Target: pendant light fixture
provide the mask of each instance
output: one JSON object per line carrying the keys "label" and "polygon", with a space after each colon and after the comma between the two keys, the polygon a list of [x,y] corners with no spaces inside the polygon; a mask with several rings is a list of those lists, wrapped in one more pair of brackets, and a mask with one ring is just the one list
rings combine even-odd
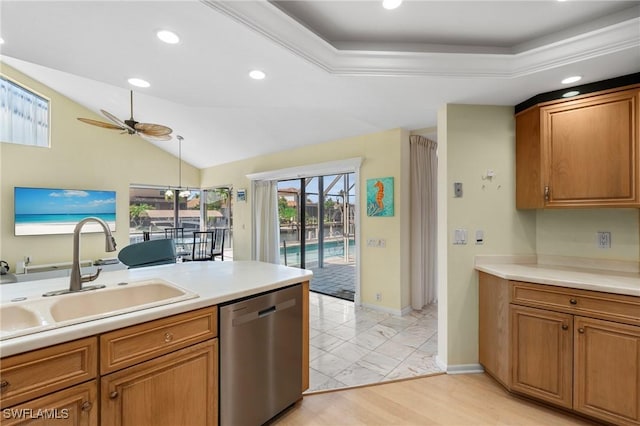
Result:
{"label": "pendant light fixture", "polygon": [[183,188],[181,183],[182,169],[182,161],[181,150],[182,142],[184,138],[180,135],[175,135],[179,142],[179,165],[178,170],[179,184],[177,188],[173,188],[169,187],[169,188],[165,193],[166,198],[172,198],[175,190],[178,192],[178,196],[182,198],[188,198],[191,194],[189,188]]}

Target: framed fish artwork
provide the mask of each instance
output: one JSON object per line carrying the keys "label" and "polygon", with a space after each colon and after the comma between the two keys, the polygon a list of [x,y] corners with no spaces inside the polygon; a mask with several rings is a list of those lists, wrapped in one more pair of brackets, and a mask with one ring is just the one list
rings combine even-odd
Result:
{"label": "framed fish artwork", "polygon": [[383,177],[385,178],[368,179],[366,183],[367,216],[372,216],[387,217],[394,216],[394,177]]}

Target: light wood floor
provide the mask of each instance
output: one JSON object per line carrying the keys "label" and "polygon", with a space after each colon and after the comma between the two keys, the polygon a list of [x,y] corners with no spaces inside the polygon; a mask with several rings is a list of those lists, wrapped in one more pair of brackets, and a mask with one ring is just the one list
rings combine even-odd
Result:
{"label": "light wood floor", "polygon": [[485,374],[447,375],[439,375],[390,383],[308,395],[274,421],[272,425],[325,425],[329,426],[350,425],[517,425],[545,426],[558,425],[591,425],[595,424],[508,394],[499,384]]}

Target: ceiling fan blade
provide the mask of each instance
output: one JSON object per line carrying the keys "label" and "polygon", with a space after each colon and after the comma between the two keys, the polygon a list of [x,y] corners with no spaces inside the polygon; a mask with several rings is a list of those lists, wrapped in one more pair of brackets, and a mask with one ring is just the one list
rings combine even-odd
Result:
{"label": "ceiling fan blade", "polygon": [[131,133],[135,133],[137,131],[136,130],[117,118],[112,114],[104,110],[100,110],[103,115],[113,122],[120,126],[120,128],[127,130]]}
{"label": "ceiling fan blade", "polygon": [[147,135],[154,136],[161,136],[168,135],[172,133],[172,129],[166,126],[161,125],[157,124],[147,123],[136,123],[135,128],[138,132],[143,133]]}
{"label": "ceiling fan blade", "polygon": [[78,120],[87,124],[109,129],[122,130],[124,130],[124,128],[120,126],[113,124],[100,121],[86,118],[77,118]]}
{"label": "ceiling fan blade", "polygon": [[151,142],[164,141],[168,141],[172,139],[173,138],[169,135],[163,135],[155,136],[139,132],[138,135],[144,139]]}

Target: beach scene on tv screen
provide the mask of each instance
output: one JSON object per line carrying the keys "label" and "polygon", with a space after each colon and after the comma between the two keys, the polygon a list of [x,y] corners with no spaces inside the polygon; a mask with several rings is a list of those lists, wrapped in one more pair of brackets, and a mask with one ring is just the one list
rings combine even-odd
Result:
{"label": "beach scene on tv screen", "polygon": [[[71,234],[78,222],[87,217],[98,217],[107,223],[111,231],[115,231],[116,207],[116,191],[78,190],[16,187],[14,192],[15,218],[15,235],[32,235]],[[102,228],[98,223],[90,222],[83,226],[82,232],[102,232]]]}

